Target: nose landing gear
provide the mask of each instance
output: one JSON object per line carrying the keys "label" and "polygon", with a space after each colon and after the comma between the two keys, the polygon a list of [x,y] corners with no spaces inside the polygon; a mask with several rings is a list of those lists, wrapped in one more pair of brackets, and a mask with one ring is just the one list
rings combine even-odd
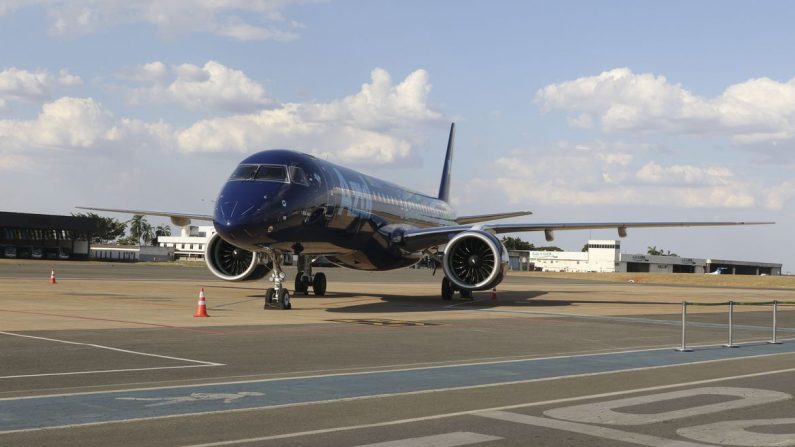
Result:
{"label": "nose landing gear", "polygon": [[274,252],[268,252],[267,254],[272,262],[273,267],[271,271],[270,279],[274,284],[274,288],[268,288],[266,292],[264,308],[266,309],[275,305],[281,309],[286,310],[291,309],[291,297],[289,291],[283,287],[282,281],[287,277],[281,268],[282,257],[280,253]]}

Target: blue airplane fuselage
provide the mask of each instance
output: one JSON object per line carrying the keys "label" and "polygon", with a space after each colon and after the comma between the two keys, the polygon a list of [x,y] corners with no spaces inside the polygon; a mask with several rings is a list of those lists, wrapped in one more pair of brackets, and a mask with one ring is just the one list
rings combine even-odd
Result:
{"label": "blue airplane fuselage", "polygon": [[233,245],[252,251],[273,250],[311,255],[325,255],[332,262],[348,267],[363,270],[386,270],[405,267],[417,263],[422,253],[407,253],[392,241],[394,236],[408,229],[455,225],[455,212],[446,202],[302,153],[288,150],[269,150],[254,154],[243,160],[222,189],[217,199],[213,217],[214,228],[222,238]]}

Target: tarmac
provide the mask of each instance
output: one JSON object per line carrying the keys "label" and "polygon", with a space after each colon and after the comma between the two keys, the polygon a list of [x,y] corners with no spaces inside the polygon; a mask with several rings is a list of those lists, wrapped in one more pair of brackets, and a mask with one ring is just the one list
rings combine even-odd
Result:
{"label": "tarmac", "polygon": [[[776,344],[772,344],[772,306],[735,306],[730,349],[727,306],[688,307],[687,344],[693,352],[681,352],[681,301],[703,303],[789,301],[795,298],[794,290],[650,285],[511,275],[498,288],[496,300],[489,291],[474,293],[474,300],[442,301],[439,296],[441,273],[422,269],[367,273],[336,268],[322,269],[330,280],[327,296],[293,296],[293,310],[263,309],[265,281],[229,283],[215,279],[205,268],[186,266],[3,260],[0,264],[0,446],[107,445],[381,446],[672,445],[795,445],[795,307],[778,307]],[[210,318],[193,318],[200,287],[205,288]],[[58,284],[47,283],[54,266]]]}

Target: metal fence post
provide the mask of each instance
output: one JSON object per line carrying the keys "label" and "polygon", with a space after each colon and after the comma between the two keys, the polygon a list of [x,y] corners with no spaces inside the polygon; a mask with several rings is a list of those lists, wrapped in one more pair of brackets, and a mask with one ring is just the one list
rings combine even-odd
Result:
{"label": "metal fence post", "polygon": [[738,347],[733,342],[733,331],[732,333],[733,325],[733,312],[734,302],[729,300],[729,311],[728,334],[728,344],[724,345],[725,347],[734,348]]}
{"label": "metal fence post", "polygon": [[686,343],[686,329],[687,325],[686,321],[687,313],[687,302],[683,300],[682,305],[682,317],[681,326],[682,330],[681,347],[676,349],[677,351],[682,352],[692,352],[692,350],[687,348]]}
{"label": "metal fence post", "polygon": [[773,304],[773,311],[772,334],[772,339],[767,343],[774,344],[780,344],[780,342],[777,342],[777,313],[778,301],[774,299]]}

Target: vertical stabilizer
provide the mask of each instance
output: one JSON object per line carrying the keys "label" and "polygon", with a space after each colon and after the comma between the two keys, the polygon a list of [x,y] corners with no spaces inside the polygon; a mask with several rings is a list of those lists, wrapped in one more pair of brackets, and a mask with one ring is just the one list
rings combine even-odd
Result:
{"label": "vertical stabilizer", "polygon": [[451,123],[450,131],[447,148],[445,161],[442,174],[438,197],[439,199],[449,203],[449,189],[453,154],[455,131],[455,123]]}

